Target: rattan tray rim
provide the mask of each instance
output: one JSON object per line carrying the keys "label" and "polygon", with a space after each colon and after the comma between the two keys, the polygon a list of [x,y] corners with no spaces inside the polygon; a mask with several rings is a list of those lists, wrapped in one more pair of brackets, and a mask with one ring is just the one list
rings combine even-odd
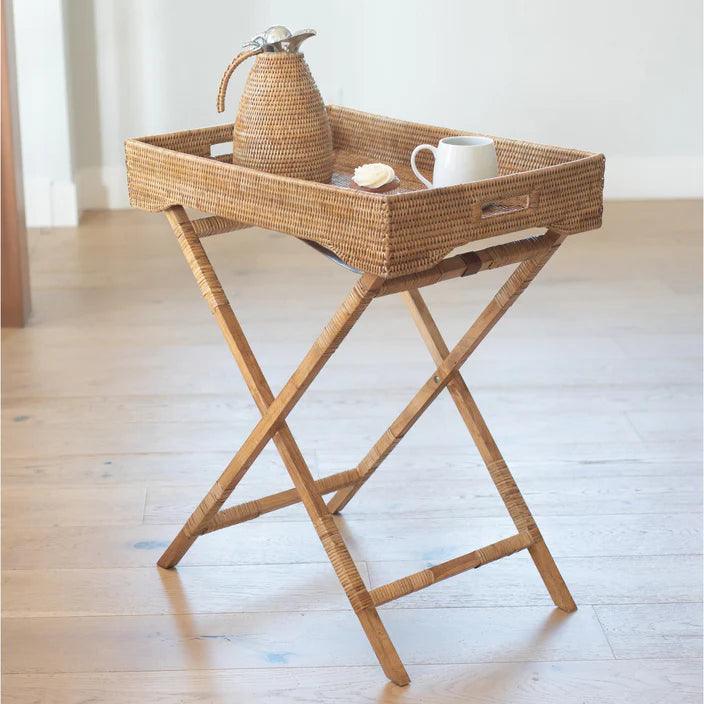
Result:
{"label": "rattan tray rim", "polygon": [[[333,130],[334,153],[333,178],[329,183],[276,174],[232,162],[232,156],[212,147],[231,141],[233,123],[130,138],[125,143],[130,204],[155,213],[178,204],[227,219],[242,226],[258,226],[319,243],[355,269],[387,278],[426,270],[455,248],[468,242],[543,226],[567,235],[599,228],[601,224],[605,158],[603,154],[488,135],[495,139],[501,174],[495,178],[440,188],[425,188],[418,183],[407,164],[415,144],[435,143],[444,136],[482,133],[424,125],[334,106],[327,107]],[[350,187],[353,167],[371,161],[382,161],[394,165],[401,182],[400,189],[379,194]],[[429,156],[419,167],[426,172],[433,166]]]}
{"label": "rattan tray rim", "polygon": [[[573,153],[576,158],[559,164],[500,175],[494,178],[432,189],[422,188],[398,192],[380,193],[354,189],[329,183],[324,183],[276,174],[216,159],[211,156],[205,156],[181,152],[154,144],[152,140],[167,137],[185,137],[211,131],[234,129],[234,123],[230,122],[200,128],[148,135],[126,139],[124,144],[146,146],[151,150],[167,154],[176,152],[185,160],[204,160],[209,163],[216,161],[234,173],[253,174],[276,183],[288,183],[305,184],[317,189],[340,191],[352,194],[356,197],[378,199],[389,201],[401,201],[421,197],[430,192],[460,192],[491,183],[509,184],[513,178],[530,174],[539,175],[548,174],[568,164],[584,163],[605,158],[603,153],[587,151],[518,139],[500,137],[486,133],[446,128],[447,133],[453,135],[482,136],[514,145],[560,150]],[[356,113],[362,115],[367,113],[334,105],[327,105],[327,109],[343,109],[349,113]],[[421,123],[413,123],[424,129],[445,130],[445,128]],[[376,116],[382,121],[395,119],[385,116]]]}

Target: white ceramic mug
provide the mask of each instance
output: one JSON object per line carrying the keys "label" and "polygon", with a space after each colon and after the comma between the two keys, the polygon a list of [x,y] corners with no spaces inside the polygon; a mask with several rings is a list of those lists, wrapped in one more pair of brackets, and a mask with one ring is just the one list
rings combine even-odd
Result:
{"label": "white ceramic mug", "polygon": [[[414,173],[419,180],[429,188],[435,188],[471,182],[498,176],[498,166],[494,142],[491,138],[476,136],[453,136],[441,139],[437,147],[427,144],[418,145],[413,151],[411,157],[411,166]],[[421,174],[415,164],[416,155],[423,149],[428,149],[434,154],[435,160],[432,183]]]}

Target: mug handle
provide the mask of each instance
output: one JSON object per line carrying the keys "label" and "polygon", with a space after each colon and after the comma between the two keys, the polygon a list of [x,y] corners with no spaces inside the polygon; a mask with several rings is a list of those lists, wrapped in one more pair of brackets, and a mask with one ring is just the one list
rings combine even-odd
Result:
{"label": "mug handle", "polygon": [[437,155],[437,148],[429,144],[421,144],[414,148],[411,157],[411,167],[416,177],[428,188],[433,188],[432,183],[421,174],[417,168],[415,162],[416,155],[422,150],[425,149],[430,150],[436,159]]}

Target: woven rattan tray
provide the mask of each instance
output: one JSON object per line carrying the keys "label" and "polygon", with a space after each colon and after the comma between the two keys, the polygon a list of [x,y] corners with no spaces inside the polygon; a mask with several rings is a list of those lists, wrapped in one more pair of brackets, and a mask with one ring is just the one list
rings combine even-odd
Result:
{"label": "woven rattan tray", "polygon": [[[475,240],[535,227],[548,227],[559,233],[570,234],[599,228],[601,222],[603,191],[604,157],[598,154],[495,137],[500,174],[498,178],[427,191],[414,177],[408,165],[412,149],[420,143],[437,143],[441,137],[471,133],[406,122],[332,106],[327,108],[332,128],[335,157],[333,182],[325,184],[278,176],[229,163],[232,156],[211,156],[212,145],[231,143],[233,124],[127,140],[126,151],[130,203],[135,207],[156,212],[178,204],[217,216],[290,234],[316,243],[335,253],[342,261],[359,270],[387,278],[429,269],[456,247]],[[379,161],[392,164],[400,179],[399,189],[381,194],[360,191],[351,187],[351,175],[356,165]],[[432,157],[427,152],[418,156],[419,168],[430,173]]]}

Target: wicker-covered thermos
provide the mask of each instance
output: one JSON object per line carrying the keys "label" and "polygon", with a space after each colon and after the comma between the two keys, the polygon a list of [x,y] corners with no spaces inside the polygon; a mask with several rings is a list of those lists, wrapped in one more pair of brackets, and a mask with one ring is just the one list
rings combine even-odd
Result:
{"label": "wicker-covered thermos", "polygon": [[233,140],[233,163],[247,167],[281,175],[321,182],[330,182],[333,157],[331,128],[323,101],[303,56],[297,49],[300,42],[292,42],[289,50],[285,41],[266,43],[266,34],[250,42],[251,49],[240,53],[231,63],[223,76],[218,94],[218,111],[222,113],[228,81],[235,68],[246,59],[256,55],[255,63],[246,81],[234,127]]}

